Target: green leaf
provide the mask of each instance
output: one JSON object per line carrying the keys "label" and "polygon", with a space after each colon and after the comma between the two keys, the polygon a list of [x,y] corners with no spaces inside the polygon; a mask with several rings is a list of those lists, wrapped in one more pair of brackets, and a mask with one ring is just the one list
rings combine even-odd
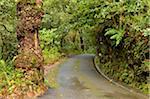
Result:
{"label": "green leaf", "polygon": [[107,33],[106,31],[105,36],[108,35],[112,35],[117,33],[117,30],[115,29],[107,29]]}

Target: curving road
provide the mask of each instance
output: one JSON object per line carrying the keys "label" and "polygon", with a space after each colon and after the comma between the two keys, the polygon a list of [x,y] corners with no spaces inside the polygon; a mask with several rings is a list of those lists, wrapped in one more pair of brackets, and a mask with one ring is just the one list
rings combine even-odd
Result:
{"label": "curving road", "polygon": [[38,99],[149,99],[140,94],[129,92],[111,83],[107,80],[97,73],[94,67],[93,60],[94,56],[92,55],[78,55],[69,59],[61,65],[60,70],[58,76],[58,81],[59,87],[56,89],[49,89],[49,90],[46,95],[43,96]]}

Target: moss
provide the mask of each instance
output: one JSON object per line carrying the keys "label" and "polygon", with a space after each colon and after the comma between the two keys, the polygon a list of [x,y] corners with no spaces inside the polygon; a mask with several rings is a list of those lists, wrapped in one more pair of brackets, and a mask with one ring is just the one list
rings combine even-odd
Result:
{"label": "moss", "polygon": [[15,61],[15,66],[18,68],[24,68],[28,69],[31,68],[35,68],[40,67],[41,63],[40,62],[42,61],[40,61],[38,56],[33,53],[22,53],[18,55]]}

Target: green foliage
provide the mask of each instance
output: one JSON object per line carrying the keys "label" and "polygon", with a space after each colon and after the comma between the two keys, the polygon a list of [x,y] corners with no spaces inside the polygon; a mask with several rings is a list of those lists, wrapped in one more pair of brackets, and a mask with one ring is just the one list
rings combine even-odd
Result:
{"label": "green foliage", "polygon": [[[149,28],[150,24],[150,0],[79,0],[66,0],[62,1],[58,0],[50,0],[52,1],[45,0],[44,6],[46,11],[46,15],[44,21],[43,26],[47,28],[57,28],[57,33],[59,33],[62,39],[66,39],[67,36],[68,45],[67,42],[63,42],[64,44],[63,49],[71,49],[67,51],[74,52],[74,50],[79,50],[80,47],[75,45],[80,45],[80,42],[78,38],[76,43],[70,42],[72,37],[73,36],[69,36],[71,31],[79,33],[78,37],[82,36],[84,40],[85,48],[84,52],[88,52],[94,48],[97,50],[97,54],[100,55],[99,60],[101,64],[102,62],[103,67],[108,67],[105,72],[118,79],[132,86],[140,89],[144,92],[148,92],[147,82],[147,78],[148,70],[146,66],[143,62],[148,58],[148,37],[150,34]],[[123,72],[118,73],[115,71],[119,71],[116,68]]]}
{"label": "green foliage", "polygon": [[118,45],[124,36],[124,30],[122,29],[117,30],[115,29],[108,29],[106,33],[105,32],[105,37],[107,35],[111,35],[110,39],[115,39],[116,40],[115,44],[116,42],[116,47]]}
{"label": "green foliage", "polygon": [[15,69],[12,65],[11,61],[8,65],[4,60],[0,60],[0,97],[4,92],[5,90],[7,94],[11,94],[17,86],[21,85],[21,84],[25,82],[21,79],[23,77],[23,73],[19,72],[21,71],[15,70]]}
{"label": "green foliage", "polygon": [[16,53],[16,48],[17,44],[15,43],[17,43],[15,31],[15,26],[16,18],[15,13],[16,13],[15,11],[16,7],[15,9],[15,4],[14,0],[1,0],[0,3],[0,59],[9,60],[11,60]]}
{"label": "green foliage", "polygon": [[[78,20],[76,20],[77,18],[76,14],[77,15],[78,13],[76,12],[81,10],[78,10],[78,6],[80,2],[79,2],[75,0],[66,0],[62,1],[58,0],[54,0],[48,1],[50,0],[45,0],[44,4],[44,8],[46,12],[46,16],[45,14],[43,21],[43,25],[42,26],[46,28],[57,28],[57,31],[54,33],[58,33],[60,37],[61,43],[62,51],[66,52],[66,51],[70,53],[71,52],[77,52],[79,51],[76,50],[81,50],[81,43],[79,39],[81,36],[84,40],[83,45],[84,43],[85,50],[92,48],[93,46],[94,35],[90,33],[92,32],[87,29],[92,27],[88,24],[82,25],[84,26],[80,28],[80,23],[82,23]],[[70,32],[73,32],[78,34],[76,38],[75,42],[71,41],[65,41],[66,36],[70,35]],[[89,20],[85,18],[84,18],[85,20],[83,21]],[[90,39],[92,40],[87,40]],[[90,23],[90,20],[89,21]]]}
{"label": "green foliage", "polygon": [[[121,81],[128,82],[132,82],[133,79],[136,82],[141,82],[134,87],[141,88],[141,85],[144,85],[141,78],[145,78],[145,87],[147,82],[146,78],[148,74],[144,72],[145,70],[140,67],[144,67],[142,64],[144,60],[148,58],[148,41],[150,21],[150,1],[148,0],[117,0],[119,1],[112,0],[114,1],[106,0],[92,0],[82,0],[80,1],[76,0],[72,0],[69,2],[67,2],[68,0],[65,1],[66,6],[67,7],[65,7],[58,2],[52,1],[55,5],[55,9],[60,6],[61,12],[57,11],[57,15],[59,12],[59,16],[55,15],[60,18],[60,15],[67,15],[68,19],[64,22],[60,22],[60,26],[57,27],[61,29],[60,31],[69,33],[71,29],[72,30],[79,32],[83,37],[86,44],[86,47],[91,46],[91,47],[96,46],[97,46],[97,53],[101,55],[100,59],[103,64],[103,65],[108,63],[113,62],[111,65],[110,63],[108,68],[112,68],[115,67],[116,63],[118,62],[117,66],[121,66],[120,67],[123,71],[120,76],[124,79],[120,79]],[[106,72],[110,73],[111,75],[116,70],[111,70]],[[132,72],[135,77],[135,78],[130,77],[129,73]],[[128,69],[125,72],[124,69]],[[140,74],[137,73],[140,71]]]}
{"label": "green foliage", "polygon": [[22,70],[16,68],[12,65],[13,63],[11,62],[7,63],[3,60],[0,60],[0,97],[10,96],[16,94],[16,92],[18,97],[30,92],[38,92],[36,93],[37,95],[39,91],[43,90],[44,87],[45,89],[44,85],[40,84],[37,84],[33,81],[37,79],[36,77],[37,77],[39,72],[37,72],[33,73],[33,70],[30,70],[27,75],[27,73],[26,73]]}
{"label": "green foliage", "polygon": [[[17,22],[16,13],[16,5],[15,0],[0,0],[0,97],[2,97],[2,98],[8,95],[11,95],[17,93],[17,95],[21,95],[25,94],[29,91],[36,91],[40,89],[42,87],[44,88],[42,84],[38,85],[33,82],[33,78],[36,79],[37,75],[41,74],[37,72],[34,70],[37,74],[33,74],[32,76],[32,72],[29,70],[30,73],[26,74],[22,71],[15,68],[13,65],[12,59],[17,55],[17,47],[18,43],[16,35],[16,20]],[[33,59],[31,63],[32,64],[34,65],[35,63],[35,59]]]}
{"label": "green foliage", "polygon": [[[133,87],[139,88],[145,93],[148,91],[147,78],[149,66],[148,60],[149,60],[148,36],[150,36],[150,0],[44,0],[43,5],[45,13],[44,17],[42,21],[43,22],[41,27],[40,34],[40,41],[43,52],[45,63],[53,63],[59,59],[62,52],[67,54],[71,53],[77,53],[75,54],[84,53],[97,53],[99,56],[99,61],[107,74],[109,74],[115,78],[120,80],[128,84]],[[16,50],[17,43],[15,31],[16,23],[16,9],[15,0],[0,0],[0,59],[6,60],[6,63],[2,61],[0,63],[3,69],[0,69],[3,72],[0,72],[2,83],[0,83],[1,88],[3,88],[3,85],[7,85],[11,86],[14,84],[9,84],[10,74],[13,75],[21,74],[12,67],[14,66],[9,66],[9,62],[17,54]],[[15,80],[14,81],[21,78],[17,76],[17,78],[11,78]],[[81,45],[84,45],[84,49],[81,48]],[[118,68],[120,72],[118,74]],[[81,40],[82,37],[83,43]],[[97,52],[93,51],[96,50]]]}
{"label": "green foliage", "polygon": [[44,63],[47,64],[52,64],[59,60],[61,56],[61,53],[59,52],[57,47],[54,47],[50,49],[46,49],[46,48],[42,51],[43,53],[44,59]]}
{"label": "green foliage", "polygon": [[54,32],[57,30],[55,29],[53,29],[49,30],[48,28],[48,30],[44,28],[44,30],[43,28],[40,32],[40,39],[41,47],[43,51],[41,52],[43,52],[44,60],[45,64],[49,64],[47,63],[51,64],[57,61],[60,57],[61,56],[60,51],[60,38],[58,34]]}
{"label": "green foliage", "polygon": [[48,29],[48,30],[45,28],[43,28],[40,32],[40,39],[41,43],[40,41],[42,49],[47,48],[49,49],[55,46],[59,47],[60,45],[60,39],[59,41],[60,37],[58,33],[56,33],[56,29],[50,29],[52,30]]}

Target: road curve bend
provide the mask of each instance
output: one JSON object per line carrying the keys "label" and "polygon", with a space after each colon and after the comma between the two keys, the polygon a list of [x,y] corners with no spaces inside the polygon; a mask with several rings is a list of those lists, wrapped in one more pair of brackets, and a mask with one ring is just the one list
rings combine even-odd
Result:
{"label": "road curve bend", "polygon": [[60,65],[60,68],[59,73],[57,79],[59,86],[58,88],[54,89],[49,89],[47,93],[43,96],[38,99],[148,99],[148,98],[138,94],[130,92],[119,87],[113,84],[107,80],[102,76],[96,72],[93,61],[94,55],[89,55],[85,54],[87,55],[78,55],[68,59],[68,60]]}

